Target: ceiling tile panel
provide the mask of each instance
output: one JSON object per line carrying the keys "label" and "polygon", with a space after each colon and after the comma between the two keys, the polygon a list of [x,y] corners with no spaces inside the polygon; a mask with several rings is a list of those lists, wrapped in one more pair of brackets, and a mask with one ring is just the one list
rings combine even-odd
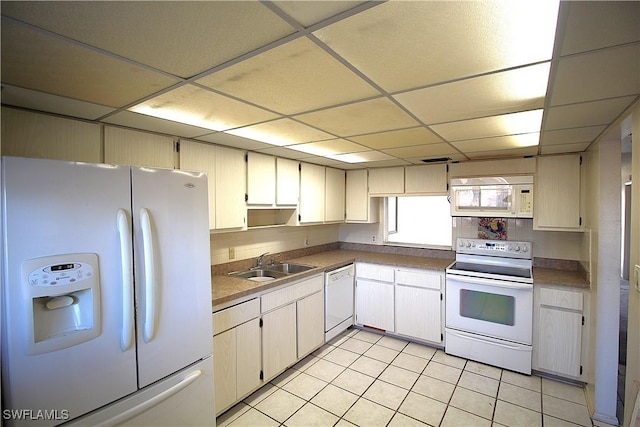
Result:
{"label": "ceiling tile panel", "polygon": [[378,91],[307,38],[300,38],[205,77],[197,82],[221,92],[243,99],[272,110],[289,115],[381,95]]}
{"label": "ceiling tile panel", "polygon": [[277,118],[277,115],[262,109],[192,85],[184,85],[128,109],[135,112],[213,130],[221,131]]}
{"label": "ceiling tile panel", "polygon": [[61,40],[16,24],[6,19],[2,19],[1,33],[2,71],[2,83],[110,107],[121,107],[179,82],[179,80],[162,75],[77,45],[66,43]]}
{"label": "ceiling tile panel", "polygon": [[589,147],[590,143],[577,143],[575,144],[564,144],[543,146],[540,148],[541,154],[558,154],[576,152],[580,152],[584,151]]}
{"label": "ceiling tile panel", "polygon": [[335,154],[353,153],[357,152],[368,151],[368,148],[343,139],[333,139],[331,140],[302,144],[291,145],[286,147],[291,149],[308,153],[314,155],[322,156],[326,155]]}
{"label": "ceiling tile panel", "polygon": [[387,91],[395,92],[507,68],[551,59],[558,6],[555,2],[465,2],[409,1],[405,2],[387,2],[317,31],[315,35]]}
{"label": "ceiling tile panel", "polygon": [[606,126],[591,126],[581,128],[546,131],[541,139],[540,145],[544,147],[551,145],[571,144],[589,142],[594,140],[605,130]]}
{"label": "ceiling tile panel", "polygon": [[200,136],[196,139],[215,144],[227,146],[235,148],[250,150],[258,150],[273,147],[272,145],[241,137],[223,132],[216,132]]}
{"label": "ceiling tile panel", "polygon": [[488,151],[480,152],[475,152],[467,154],[468,157],[472,159],[485,159],[502,158],[513,157],[534,156],[537,154],[538,148],[536,147],[529,147],[525,148],[522,148],[507,150]]}
{"label": "ceiling tile panel", "polygon": [[463,120],[473,118],[540,108],[544,107],[544,100],[548,83],[550,63],[541,64],[517,69],[420,89],[395,95],[394,98],[426,124],[432,124]]}
{"label": "ceiling tile panel", "polygon": [[608,49],[561,59],[558,63],[556,76],[553,83],[550,106],[554,106],[594,100],[640,94],[640,43],[631,45]]}
{"label": "ceiling tile panel", "polygon": [[453,142],[452,143],[457,149],[468,155],[474,152],[480,152],[517,149],[527,147],[537,147],[540,138],[539,133],[527,133],[529,134],[524,134],[501,136],[488,138],[476,139]]}
{"label": "ceiling tile panel", "polygon": [[341,0],[337,1],[327,0],[315,2],[304,0],[302,1],[290,0],[284,1],[273,1],[274,4],[301,25],[306,28],[311,26],[324,20],[351,9],[365,2],[363,1],[353,1]]}
{"label": "ceiling tile panel", "polygon": [[539,132],[542,116],[542,110],[535,110],[530,111],[463,121],[432,126],[432,129],[449,141],[455,141],[484,138],[498,136]]}
{"label": "ceiling tile panel", "polygon": [[379,98],[370,100],[296,116],[296,119],[341,137],[351,136],[412,127],[419,124],[413,118],[387,98]]}
{"label": "ceiling tile panel", "polygon": [[373,149],[385,149],[428,144],[442,142],[442,139],[424,127],[414,127],[416,128],[405,129],[358,136],[348,138],[353,141]]}
{"label": "ceiling tile panel", "polygon": [[335,138],[334,136],[291,119],[285,118],[232,130],[228,131],[229,133],[247,138],[253,139],[274,145],[283,146],[308,142],[325,140]]}
{"label": "ceiling tile panel", "polygon": [[170,1],[166,2],[148,1],[75,1],[27,2],[2,2],[2,13],[23,21],[184,78],[190,77],[282,38],[294,32],[291,26],[258,2],[244,1],[233,2],[219,1]]}
{"label": "ceiling tile panel", "polygon": [[379,151],[363,151],[365,152],[351,153],[330,155],[329,157],[336,160],[348,163],[354,163],[377,162],[382,161],[393,160],[393,158],[386,154]]}
{"label": "ceiling tile panel", "polygon": [[158,118],[125,110],[109,116],[101,120],[102,122],[138,129],[146,130],[154,132],[158,132],[185,138],[192,138],[211,133],[211,129],[187,125],[183,123]]}
{"label": "ceiling tile panel", "polygon": [[384,152],[392,156],[402,158],[415,158],[420,157],[424,159],[442,157],[449,157],[452,155],[460,153],[455,148],[448,144],[444,143],[438,143],[436,144],[432,144],[417,146],[381,150]]}
{"label": "ceiling tile panel", "polygon": [[618,117],[635,100],[635,96],[627,97],[608,99],[577,104],[567,105],[549,108],[545,120],[545,130],[563,129],[587,126],[604,125],[610,123]]}
{"label": "ceiling tile panel", "polygon": [[627,43],[640,41],[640,2],[636,1],[571,1],[566,3],[568,10],[565,35],[562,42],[561,55],[563,56]]}

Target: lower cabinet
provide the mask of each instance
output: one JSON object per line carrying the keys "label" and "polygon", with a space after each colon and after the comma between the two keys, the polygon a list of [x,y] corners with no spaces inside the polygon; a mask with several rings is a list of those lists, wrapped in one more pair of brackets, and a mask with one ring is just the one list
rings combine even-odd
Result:
{"label": "lower cabinet", "polygon": [[261,299],[262,321],[262,354],[263,376],[265,382],[270,380],[290,366],[324,344],[324,276],[320,274],[313,277],[299,281],[278,290],[262,295]]}
{"label": "lower cabinet", "polygon": [[263,345],[263,371],[265,382],[274,377],[291,365],[297,360],[297,350],[296,303],[294,302],[282,307],[274,310],[263,315],[262,339]]}
{"label": "lower cabinet", "polygon": [[573,379],[581,379],[583,375],[583,344],[582,340],[584,316],[584,293],[579,290],[565,290],[549,287],[538,286],[535,290],[534,297],[534,322],[533,369]]}
{"label": "lower cabinet", "polygon": [[382,329],[387,332],[441,345],[443,344],[444,288],[444,274],[440,272],[409,268],[401,268],[363,263],[356,263],[356,324]]}
{"label": "lower cabinet", "polygon": [[260,311],[259,300],[257,298],[213,314],[214,335],[213,342],[215,399],[216,414],[220,414],[248,394],[260,386],[261,357],[260,338]]}

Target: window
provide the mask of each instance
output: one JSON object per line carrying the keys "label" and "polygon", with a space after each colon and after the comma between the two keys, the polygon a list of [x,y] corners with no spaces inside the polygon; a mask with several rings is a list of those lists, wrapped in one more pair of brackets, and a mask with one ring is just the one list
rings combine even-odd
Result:
{"label": "window", "polygon": [[452,241],[452,222],[450,214],[450,206],[446,196],[409,196],[405,197],[385,197],[385,243],[398,244],[405,244],[413,246],[432,247],[451,247]]}

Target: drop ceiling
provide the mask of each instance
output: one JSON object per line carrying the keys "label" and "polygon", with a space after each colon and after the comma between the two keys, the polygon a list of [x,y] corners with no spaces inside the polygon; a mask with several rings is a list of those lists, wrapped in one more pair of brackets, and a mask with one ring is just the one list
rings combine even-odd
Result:
{"label": "drop ceiling", "polygon": [[324,1],[70,2],[1,2],[1,104],[233,147],[347,169],[353,168],[419,164],[426,160],[447,159],[455,161],[584,151],[640,97],[640,1],[501,2],[415,1],[364,2]]}

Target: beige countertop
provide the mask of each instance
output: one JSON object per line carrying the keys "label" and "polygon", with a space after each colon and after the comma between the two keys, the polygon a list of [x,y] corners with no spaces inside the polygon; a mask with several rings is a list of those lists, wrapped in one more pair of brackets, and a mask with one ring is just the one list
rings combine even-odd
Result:
{"label": "beige countertop", "polygon": [[[305,272],[266,282],[259,282],[222,275],[212,275],[212,306],[221,308],[231,302],[261,293],[284,284],[308,277],[355,262],[367,262],[398,267],[404,267],[443,271],[454,261],[449,258],[439,258],[402,255],[387,253],[338,249],[318,253],[298,258],[283,260],[317,267]],[[589,283],[579,271],[539,267],[534,267],[533,271],[534,279],[534,284],[565,286],[585,289],[589,289]]]}

